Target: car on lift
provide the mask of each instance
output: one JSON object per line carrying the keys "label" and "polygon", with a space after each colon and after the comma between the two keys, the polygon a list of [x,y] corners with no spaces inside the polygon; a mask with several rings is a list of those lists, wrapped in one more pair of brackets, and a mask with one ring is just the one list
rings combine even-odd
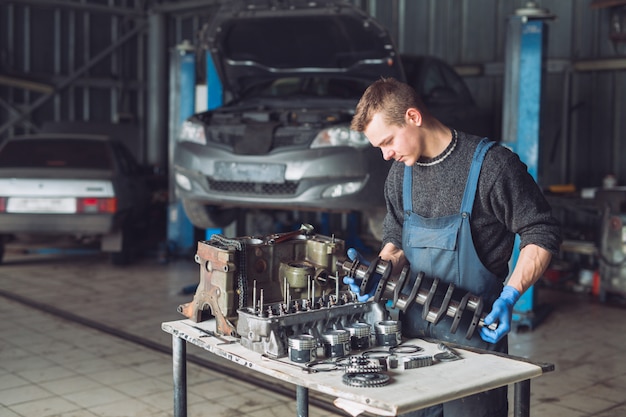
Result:
{"label": "car on lift", "polygon": [[77,242],[99,243],[101,251],[110,252],[111,263],[121,265],[130,262],[132,233],[144,222],[151,196],[146,179],[146,170],[140,166],[124,144],[107,135],[46,133],[11,137],[0,144],[0,263],[7,242],[17,238],[37,242],[37,238],[63,237],[70,236]]}
{"label": "car on lift", "polygon": [[[360,211],[375,229],[384,210],[383,186],[390,165],[363,135],[349,128],[356,104],[367,86],[383,76],[406,80],[403,66],[387,30],[351,2],[333,1],[272,3],[272,8],[255,1],[255,7],[246,8],[247,1],[233,1],[224,5],[202,32],[200,38],[205,45],[222,83],[225,104],[217,108],[193,115],[182,124],[174,149],[172,169],[178,196],[190,221],[199,228],[223,227],[233,221],[239,208],[336,212]],[[433,107],[456,116],[459,91],[463,96],[463,106],[472,102],[467,88],[450,67],[433,58],[407,57],[411,77]],[[421,88],[432,81],[428,92]],[[432,76],[424,76],[420,70],[426,70]]]}

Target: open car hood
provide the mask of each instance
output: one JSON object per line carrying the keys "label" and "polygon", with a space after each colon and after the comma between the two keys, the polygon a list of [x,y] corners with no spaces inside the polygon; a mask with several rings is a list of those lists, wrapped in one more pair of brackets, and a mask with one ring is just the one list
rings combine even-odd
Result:
{"label": "open car hood", "polygon": [[364,12],[347,1],[319,1],[313,2],[290,0],[278,2],[270,0],[230,0],[221,6],[209,25],[205,27],[201,36],[210,53],[224,88],[236,99],[249,87],[259,81],[273,78],[339,75],[343,77],[353,77],[374,81],[382,77],[393,77],[403,80],[404,74],[388,31]]}

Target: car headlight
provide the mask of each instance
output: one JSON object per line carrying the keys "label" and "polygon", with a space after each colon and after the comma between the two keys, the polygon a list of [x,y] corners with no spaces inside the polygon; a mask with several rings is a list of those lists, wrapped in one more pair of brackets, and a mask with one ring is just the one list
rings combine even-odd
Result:
{"label": "car headlight", "polygon": [[336,198],[344,196],[353,194],[359,192],[363,188],[364,182],[362,181],[357,181],[353,182],[350,182],[339,184],[334,185],[324,190],[322,194],[323,198]]}
{"label": "car headlight", "polygon": [[183,189],[187,191],[191,191],[192,188],[190,179],[184,175],[179,173],[175,173],[175,180],[178,185],[179,186]]}
{"label": "car headlight", "polygon": [[181,126],[180,131],[178,138],[179,141],[187,141],[203,145],[207,144],[204,127],[203,125],[189,121],[184,121]]}
{"label": "car headlight", "polygon": [[342,146],[348,146],[358,148],[363,148],[371,145],[363,133],[354,131],[347,126],[340,126],[338,127],[333,127],[325,129],[319,132],[311,144],[311,148],[331,147]]}

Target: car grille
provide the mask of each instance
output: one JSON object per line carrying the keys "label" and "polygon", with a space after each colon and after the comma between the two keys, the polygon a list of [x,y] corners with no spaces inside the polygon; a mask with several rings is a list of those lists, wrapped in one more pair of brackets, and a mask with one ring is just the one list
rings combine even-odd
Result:
{"label": "car grille", "polygon": [[208,183],[210,190],[215,191],[232,194],[265,195],[295,195],[299,184],[298,182],[287,182],[279,184],[273,183],[254,183],[246,182],[224,181],[217,181],[208,179]]}
{"label": "car grille", "polygon": [[[276,130],[272,143],[272,149],[276,150],[281,148],[296,147],[300,148],[304,147],[308,147],[318,133],[318,129],[290,127],[284,127]],[[244,132],[231,129],[225,130],[209,129],[208,141],[214,143],[227,147],[231,150],[234,149],[235,143],[244,136]]]}

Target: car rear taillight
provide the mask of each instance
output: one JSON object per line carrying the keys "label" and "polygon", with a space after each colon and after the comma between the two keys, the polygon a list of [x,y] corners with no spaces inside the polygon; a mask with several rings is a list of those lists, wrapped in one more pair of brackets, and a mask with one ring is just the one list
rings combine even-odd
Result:
{"label": "car rear taillight", "polygon": [[76,208],[77,213],[115,213],[117,209],[117,202],[116,198],[78,198],[77,201]]}
{"label": "car rear taillight", "polygon": [[0,197],[0,212],[6,212],[6,206],[7,198],[5,197]]}

